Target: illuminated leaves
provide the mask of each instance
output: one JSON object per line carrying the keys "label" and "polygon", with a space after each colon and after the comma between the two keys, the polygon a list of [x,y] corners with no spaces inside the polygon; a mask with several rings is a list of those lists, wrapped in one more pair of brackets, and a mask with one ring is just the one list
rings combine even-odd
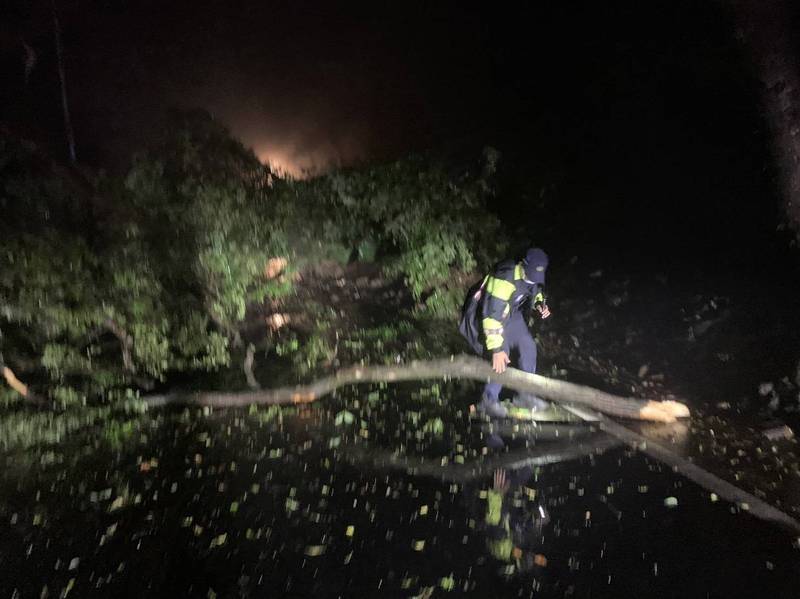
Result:
{"label": "illuminated leaves", "polygon": [[441,418],[433,418],[426,422],[423,428],[424,432],[436,436],[441,436],[444,431],[444,424]]}
{"label": "illuminated leaves", "polygon": [[337,426],[347,426],[353,424],[355,421],[355,417],[350,411],[343,410],[337,414],[334,420],[334,424]]}
{"label": "illuminated leaves", "polygon": [[[494,168],[484,169],[479,176],[452,173],[450,169],[426,156],[412,156],[389,164],[337,171],[310,181],[293,183],[297,199],[295,220],[306,214],[303,225],[311,224],[316,234],[305,241],[309,253],[314,251],[312,245],[323,239],[352,248],[363,259],[379,258],[389,275],[403,278],[414,298],[425,303],[429,310],[439,316],[448,315],[461,302],[463,291],[460,283],[453,284],[452,271],[469,271],[479,262],[483,263],[497,258],[499,221],[485,208],[485,201],[491,194],[490,177]],[[330,222],[320,227],[318,214],[321,210],[332,216]],[[298,230],[300,236],[309,236],[310,230]]]}

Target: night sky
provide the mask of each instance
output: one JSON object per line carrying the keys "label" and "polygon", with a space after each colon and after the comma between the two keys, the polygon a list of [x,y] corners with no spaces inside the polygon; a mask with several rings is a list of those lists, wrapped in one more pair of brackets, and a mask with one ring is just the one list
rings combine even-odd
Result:
{"label": "night sky", "polygon": [[[693,128],[715,118],[740,117],[750,106],[736,69],[743,69],[733,37],[733,25],[714,2],[617,3],[613,6],[536,8],[524,11],[485,7],[471,10],[456,2],[410,3],[204,2],[96,1],[58,2],[64,33],[69,93],[80,147],[86,160],[97,160],[119,138],[135,137],[151,128],[168,105],[206,108],[229,124],[236,134],[262,154],[299,164],[351,163],[466,138],[498,143],[496,137],[536,130],[551,143],[565,137],[571,145],[578,131],[584,145],[613,130],[625,136],[632,130],[630,120],[648,122],[650,129]],[[36,93],[37,123],[46,115],[55,127],[59,114],[58,100],[44,93],[54,80],[49,2],[19,2],[7,26],[4,62],[13,60],[13,37],[18,34],[38,53],[28,92]],[[17,47],[18,64],[10,66],[11,80],[22,81],[22,49]],[[744,104],[738,108],[713,106],[720,101]],[[705,133],[718,134],[719,123],[710,122]]]}
{"label": "night sky", "polygon": [[[144,141],[167,106],[204,107],[227,123],[240,138],[261,156],[291,167],[317,167],[394,156],[408,150],[422,148],[482,127],[491,85],[491,56],[487,46],[490,33],[480,14],[462,14],[448,4],[383,6],[376,2],[348,8],[317,7],[304,2],[81,2],[60,4],[68,63],[68,81],[79,146],[85,160],[103,162],[106,154],[132,142]],[[52,128],[59,128],[57,97],[41,93],[54,86],[48,10],[34,11],[21,2],[16,14],[28,41],[40,55],[30,88],[36,88],[38,113],[47,113]],[[22,79],[21,48],[19,64],[10,65]]]}
{"label": "night sky", "polygon": [[[544,187],[548,197],[564,203],[563,219],[570,219],[569,206],[577,206],[629,233],[633,222],[643,241],[666,223],[679,227],[688,238],[701,237],[711,221],[734,242],[745,231],[758,234],[774,231],[776,205],[773,167],[759,101],[759,85],[736,35],[736,26],[724,3],[688,1],[592,3],[537,3],[531,8],[484,4],[472,9],[460,2],[382,3],[89,1],[57,2],[63,26],[69,91],[79,158],[91,166],[122,170],[134,149],[144,146],[158,129],[168,106],[203,107],[226,123],[258,156],[292,172],[397,158],[409,152],[436,149],[477,150],[487,144],[499,148],[510,170],[507,199],[496,208],[524,213]],[[13,0],[3,33],[3,71],[12,83],[1,96],[5,119],[63,152],[49,4]],[[35,50],[37,59],[28,86],[24,86],[22,40]],[[605,233],[604,243],[622,238]]]}

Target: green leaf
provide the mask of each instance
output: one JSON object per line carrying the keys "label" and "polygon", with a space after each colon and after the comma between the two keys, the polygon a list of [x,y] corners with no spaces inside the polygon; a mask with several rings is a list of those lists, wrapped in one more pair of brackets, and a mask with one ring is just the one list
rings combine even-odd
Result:
{"label": "green leaf", "polygon": [[352,413],[345,410],[342,410],[335,416],[334,421],[335,426],[341,426],[350,425],[354,423],[356,418]]}

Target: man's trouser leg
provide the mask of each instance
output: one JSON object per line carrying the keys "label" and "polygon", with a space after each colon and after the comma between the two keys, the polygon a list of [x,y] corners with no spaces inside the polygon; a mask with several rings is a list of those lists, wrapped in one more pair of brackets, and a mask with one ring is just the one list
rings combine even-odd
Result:
{"label": "man's trouser leg", "polygon": [[519,312],[510,319],[508,337],[511,348],[517,352],[517,367],[524,372],[535,374],[537,367],[537,346],[523,317]]}
{"label": "man's trouser leg", "polygon": [[[537,369],[537,345],[521,314],[518,314],[509,324],[509,345],[515,349],[517,354],[517,367],[524,372],[535,374]],[[545,410],[550,404],[530,393],[518,393],[513,402],[514,406],[534,411]]]}
{"label": "man's trouser leg", "polygon": [[[515,313],[509,320],[504,330],[504,336],[508,344],[510,352],[518,354],[515,366],[521,370],[535,374],[537,363],[537,346],[521,313]],[[502,386],[499,382],[488,382],[484,389],[484,396],[490,401],[498,401]]]}
{"label": "man's trouser leg", "polygon": [[489,382],[484,386],[483,397],[490,402],[495,402],[499,401],[499,394],[502,388],[502,384],[495,382]]}

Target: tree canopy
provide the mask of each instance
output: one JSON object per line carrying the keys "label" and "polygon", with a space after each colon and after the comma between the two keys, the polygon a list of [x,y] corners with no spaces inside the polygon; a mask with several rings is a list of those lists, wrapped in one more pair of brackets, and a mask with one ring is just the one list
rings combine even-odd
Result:
{"label": "tree canopy", "polygon": [[172,112],[169,125],[147,150],[133,157],[131,167],[122,179],[58,166],[33,144],[5,136],[0,142],[1,211],[0,294],[0,348],[3,363],[33,379],[53,398],[67,404],[97,397],[111,399],[166,379],[169,373],[219,369],[231,363],[231,352],[242,345],[241,328],[249,306],[291,291],[291,276],[278,276],[268,268],[271,258],[286,257],[291,269],[320,260],[377,260],[388,276],[402,278],[419,306],[439,317],[452,317],[463,293],[462,285],[452,285],[454,272],[468,272],[498,256],[498,220],[485,208],[498,155],[489,149],[474,164],[456,168],[430,156],[414,156],[381,165],[342,169],[308,180],[281,179],[205,111]]}

